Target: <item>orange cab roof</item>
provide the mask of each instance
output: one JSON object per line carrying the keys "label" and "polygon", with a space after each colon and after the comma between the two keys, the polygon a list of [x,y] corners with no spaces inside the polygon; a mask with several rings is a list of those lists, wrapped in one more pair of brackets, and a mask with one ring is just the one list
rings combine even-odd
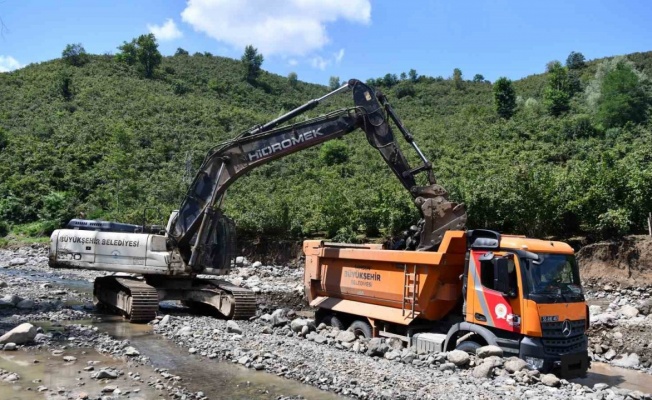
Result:
{"label": "orange cab roof", "polygon": [[501,238],[500,247],[503,248],[525,250],[532,252],[551,253],[559,253],[570,254],[574,253],[572,247],[566,243],[557,241],[552,241],[528,238],[521,236],[502,235]]}

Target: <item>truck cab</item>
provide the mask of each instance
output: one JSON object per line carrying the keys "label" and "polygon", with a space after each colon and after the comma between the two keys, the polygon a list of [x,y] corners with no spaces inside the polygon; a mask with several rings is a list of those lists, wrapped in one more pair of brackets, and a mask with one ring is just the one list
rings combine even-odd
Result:
{"label": "truck cab", "polygon": [[501,235],[490,231],[469,231],[468,241],[469,247],[463,279],[464,306],[463,311],[466,323],[488,330],[505,353],[519,356],[538,369],[549,371],[563,368],[562,374],[566,376],[585,372],[588,367],[587,341],[588,311],[580,281],[579,270],[572,248],[566,243],[533,239],[520,236]]}

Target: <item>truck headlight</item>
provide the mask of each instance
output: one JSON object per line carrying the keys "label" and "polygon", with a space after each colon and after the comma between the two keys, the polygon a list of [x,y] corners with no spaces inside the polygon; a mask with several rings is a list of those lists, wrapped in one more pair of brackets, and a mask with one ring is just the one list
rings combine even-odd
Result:
{"label": "truck headlight", "polygon": [[526,355],[525,360],[525,361],[533,367],[537,369],[541,369],[543,367],[544,363],[544,359],[533,357],[527,357]]}

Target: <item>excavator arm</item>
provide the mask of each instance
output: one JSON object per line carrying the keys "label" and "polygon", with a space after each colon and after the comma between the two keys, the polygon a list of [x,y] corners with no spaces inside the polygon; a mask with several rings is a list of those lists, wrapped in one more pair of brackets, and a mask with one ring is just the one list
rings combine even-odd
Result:
{"label": "excavator arm", "polygon": [[[466,220],[466,215],[463,205],[449,202],[446,190],[436,183],[431,165],[416,144],[384,96],[358,80],[350,80],[348,83],[320,98],[315,99],[264,125],[254,127],[237,137],[211,150],[208,154],[193,181],[176,217],[169,226],[168,235],[179,255],[192,269],[198,272],[227,262],[224,256],[225,243],[229,242],[228,229],[224,228],[224,218],[218,208],[228,187],[238,178],[252,169],[274,160],[360,129],[365,132],[369,143],[376,148],[403,185],[411,194],[423,217],[418,229],[419,243],[417,250],[431,250],[439,244],[446,230],[463,228]],[[326,115],[277,128],[278,126],[315,107],[324,99],[349,89],[353,92],[354,107],[335,111]],[[387,116],[392,119],[407,141],[417,152],[424,164],[412,170],[394,138]],[[417,186],[415,175],[421,172],[428,172],[429,186]]]}

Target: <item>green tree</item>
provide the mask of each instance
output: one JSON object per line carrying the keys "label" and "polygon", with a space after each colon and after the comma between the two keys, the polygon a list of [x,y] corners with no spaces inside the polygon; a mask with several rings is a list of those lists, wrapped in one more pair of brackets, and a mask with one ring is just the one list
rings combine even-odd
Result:
{"label": "green tree", "polygon": [[258,50],[251,45],[247,45],[245,49],[243,56],[241,57],[241,61],[245,68],[245,79],[250,82],[254,81],[260,74],[261,68],[264,58],[262,54],[258,53]]}
{"label": "green tree", "polygon": [[405,72],[401,72],[400,76],[400,80],[403,81],[407,79],[407,74]]}
{"label": "green tree", "polygon": [[55,89],[59,95],[60,95],[67,101],[71,100],[74,96],[73,77],[72,72],[67,69],[62,69],[57,75],[55,82]]}
{"label": "green tree", "polygon": [[585,66],[585,58],[583,54],[579,52],[572,51],[569,55],[566,60],[566,66],[569,70],[580,69],[584,68]]}
{"label": "green tree", "polygon": [[516,95],[512,83],[512,81],[505,77],[500,77],[494,84],[493,88],[495,108],[500,117],[507,119],[512,117],[516,108]]}
{"label": "green tree", "polygon": [[189,54],[189,52],[184,49],[179,47],[175,52],[174,56],[188,56]]}
{"label": "green tree", "polygon": [[340,80],[338,76],[331,76],[329,79],[329,88],[330,90],[334,90],[340,87]]}
{"label": "green tree", "polygon": [[298,76],[296,72],[290,72],[287,77],[289,86],[292,87],[296,87],[296,86],[298,82]]}
{"label": "green tree", "polygon": [[485,79],[483,75],[481,74],[475,74],[473,78],[473,82],[479,83],[484,82]]}
{"label": "green tree", "polygon": [[572,94],[571,82],[569,76],[567,68],[563,67],[559,61],[554,61],[547,64],[548,74],[547,83],[543,94],[544,100],[544,104],[550,115],[557,116],[569,110],[569,105]]}
{"label": "green tree", "polygon": [[453,72],[453,78],[454,87],[457,89],[461,89],[463,84],[462,76],[462,72],[459,68],[455,68]]}
{"label": "green tree", "polygon": [[80,42],[76,44],[68,44],[65,48],[62,53],[62,57],[67,64],[74,66],[81,67],[89,61],[89,56]]}
{"label": "green tree", "polygon": [[408,73],[408,75],[409,79],[413,82],[416,82],[418,78],[418,75],[416,70],[414,69],[410,69]]}
{"label": "green tree", "polygon": [[399,80],[396,74],[387,73],[383,78],[382,81],[383,85],[387,87],[391,87],[397,84]]}
{"label": "green tree", "polygon": [[601,88],[601,96],[598,105],[597,118],[604,128],[609,128],[622,126],[629,121],[636,123],[645,122],[647,115],[647,109],[650,103],[650,98],[646,90],[646,86],[645,82],[641,82],[636,74],[629,65],[624,62],[619,62],[614,69],[608,72],[604,77]]}
{"label": "green tree", "polygon": [[155,71],[162,61],[162,56],[158,50],[158,44],[154,35],[151,32],[150,34],[142,35],[128,43],[124,41],[123,45],[119,46],[120,53],[116,55],[117,59],[130,65],[138,63],[140,71],[145,78],[149,78],[153,77]]}

